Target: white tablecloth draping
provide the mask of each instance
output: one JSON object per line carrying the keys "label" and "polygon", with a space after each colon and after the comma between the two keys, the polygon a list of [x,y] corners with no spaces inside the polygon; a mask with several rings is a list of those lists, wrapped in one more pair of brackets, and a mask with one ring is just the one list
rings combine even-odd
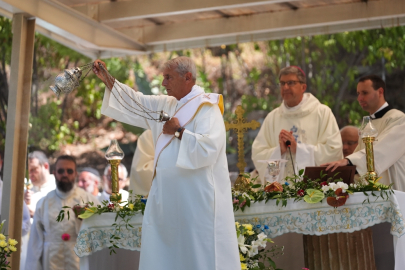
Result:
{"label": "white tablecloth draping", "polygon": [[[405,232],[404,217],[401,212],[397,197],[405,197],[405,193],[396,191],[394,195],[390,196],[389,200],[385,200],[380,197],[376,201],[376,197],[370,196],[370,203],[363,203],[367,197],[362,193],[357,193],[350,196],[345,205],[335,208],[328,205],[324,199],[322,203],[310,204],[303,202],[298,202],[294,203],[293,200],[289,200],[286,207],[281,207],[281,201],[278,207],[275,201],[262,202],[253,204],[243,212],[239,209],[235,214],[235,220],[241,223],[250,223],[262,229],[271,238],[281,235],[285,233],[293,232],[310,235],[321,235],[342,232],[353,232],[384,222],[391,222],[391,234],[398,237],[402,236]],[[264,229],[266,225],[269,229]]]}
{"label": "white tablecloth draping", "polygon": [[[241,223],[249,223],[261,229],[271,238],[287,233],[292,232],[304,234],[319,235],[342,232],[351,232],[369,227],[382,222],[391,222],[391,233],[394,237],[396,258],[396,270],[405,269],[405,237],[401,237],[405,232],[405,192],[397,191],[386,200],[372,196],[367,197],[362,193],[351,194],[344,206],[333,208],[327,204],[325,199],[322,203],[310,204],[303,202],[296,202],[292,199],[288,200],[286,207],[277,206],[275,201],[262,202],[253,204],[243,212],[239,209],[235,214],[235,220]],[[114,231],[113,225],[116,213],[105,213],[101,215],[95,215],[88,219],[84,220],[76,242],[75,251],[80,258],[111,246],[110,238]],[[128,222],[133,226],[128,228],[122,227],[119,232],[115,232],[121,239],[114,242],[118,247],[131,250],[140,250],[141,246],[142,222],[142,214],[137,214]],[[370,198],[370,203],[363,203],[366,198]],[[124,222],[119,218],[116,222]]]}

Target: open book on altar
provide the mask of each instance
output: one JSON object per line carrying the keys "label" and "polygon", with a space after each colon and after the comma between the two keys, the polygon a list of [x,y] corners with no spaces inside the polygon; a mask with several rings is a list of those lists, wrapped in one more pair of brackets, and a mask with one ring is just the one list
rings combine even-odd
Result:
{"label": "open book on altar", "polygon": [[321,180],[324,181],[329,180],[329,181],[338,179],[342,179],[344,183],[348,184],[353,183],[354,176],[356,171],[356,166],[345,166],[337,167],[332,173],[331,170],[327,171],[325,166],[321,166],[323,167],[306,167],[305,169],[304,176],[308,177],[308,178],[313,180],[320,179],[322,174],[323,176]]}

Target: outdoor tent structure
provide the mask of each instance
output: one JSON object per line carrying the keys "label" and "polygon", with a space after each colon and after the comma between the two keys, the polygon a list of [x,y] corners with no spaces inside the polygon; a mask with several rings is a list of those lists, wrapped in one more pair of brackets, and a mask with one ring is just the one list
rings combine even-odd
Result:
{"label": "outdoor tent structure", "polygon": [[[194,48],[263,40],[280,39],[289,37],[320,34],[405,25],[405,0],[236,0],[149,0],[110,1],[90,0],[0,0],[0,14],[13,19],[13,41],[10,76],[10,86],[4,169],[2,218],[8,221],[8,234],[19,242],[21,238],[22,202],[26,158],[34,39],[35,30],[91,58],[101,58]],[[13,269],[19,269],[20,254],[14,254],[11,261]]]}

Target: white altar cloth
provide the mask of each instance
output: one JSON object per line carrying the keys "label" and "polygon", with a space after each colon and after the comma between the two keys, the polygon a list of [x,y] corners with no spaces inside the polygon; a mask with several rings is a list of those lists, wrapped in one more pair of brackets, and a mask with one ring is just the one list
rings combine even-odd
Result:
{"label": "white altar cloth", "polygon": [[[335,209],[327,204],[325,199],[322,203],[310,204],[303,202],[296,202],[292,199],[288,200],[286,207],[277,206],[275,201],[262,202],[253,204],[243,212],[239,209],[235,214],[235,220],[241,223],[249,223],[263,230],[271,238],[287,233],[292,232],[304,234],[319,235],[342,232],[351,232],[367,228],[376,224],[386,222],[391,222],[391,233],[394,237],[395,249],[395,270],[405,269],[405,237],[401,237],[405,232],[405,192],[395,191],[395,194],[391,195],[388,201],[372,196],[367,197],[362,193],[351,194],[345,205]],[[110,239],[114,229],[111,225],[115,222],[116,213],[105,213],[101,215],[95,215],[88,219],[84,220],[76,242],[75,251],[78,256],[83,258],[97,251],[111,246]],[[142,215],[138,212],[129,222],[134,228],[123,228],[117,233],[120,238],[114,244],[121,248],[140,251],[141,247],[142,221]],[[363,203],[366,198],[370,198],[370,203]]]}

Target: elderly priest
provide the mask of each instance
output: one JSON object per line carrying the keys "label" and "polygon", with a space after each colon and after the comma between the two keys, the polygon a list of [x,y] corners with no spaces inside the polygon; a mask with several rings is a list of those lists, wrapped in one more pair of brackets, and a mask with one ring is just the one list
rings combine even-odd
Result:
{"label": "elderly priest", "polygon": [[[109,89],[105,91],[102,109],[102,113],[122,122],[147,129],[151,129],[155,148],[154,177],[147,201],[142,228],[142,245],[140,263],[140,270],[161,269],[192,270],[221,270],[240,269],[240,265],[231,197],[231,188],[225,152],[225,128],[222,116],[223,110],[222,96],[215,94],[205,94],[203,89],[195,84],[196,76],[196,67],[188,57],[178,57],[165,63],[163,67],[163,84],[169,96],[146,96],[117,81],[109,75],[103,62],[96,59],[93,70]],[[173,117],[164,123],[156,121],[154,114],[162,110]]]}

